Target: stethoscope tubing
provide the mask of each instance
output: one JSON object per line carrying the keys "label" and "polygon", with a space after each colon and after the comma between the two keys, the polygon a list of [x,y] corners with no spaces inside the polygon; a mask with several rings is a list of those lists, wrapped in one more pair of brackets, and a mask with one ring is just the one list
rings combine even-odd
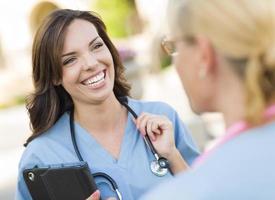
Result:
{"label": "stethoscope tubing", "polygon": [[[70,129],[72,141],[75,152],[76,153],[79,160],[80,161],[84,161],[83,157],[82,157],[76,142],[75,134],[74,117],[74,110],[72,107],[70,114]],[[111,177],[107,174],[102,172],[98,172],[93,174],[92,174],[94,178],[98,177],[102,177],[106,179],[111,183],[112,187],[112,188],[116,193],[119,200],[122,200],[122,196],[118,188],[118,186],[112,177]]]}
{"label": "stethoscope tubing", "polygon": [[[74,108],[72,108],[70,114],[70,130],[72,142],[75,152],[79,160],[80,161],[84,161],[84,160],[79,150],[76,140],[75,135],[74,116]],[[149,147],[157,162],[162,161],[162,163],[165,163],[165,165],[158,165],[162,168],[165,168],[169,170],[172,175],[172,173],[170,169],[169,164],[166,158],[162,157],[161,158],[155,149],[148,135],[146,134],[144,137],[145,142],[148,147]],[[100,172],[92,174],[95,177],[102,177],[108,180],[111,184],[113,189],[116,193],[119,199],[120,200],[122,200],[122,196],[120,192],[119,191],[118,186],[112,177],[111,177],[105,173]],[[130,112],[132,116],[136,119],[138,118],[137,114],[134,112],[132,108],[128,105],[128,101],[127,97],[120,97],[118,99],[121,104],[127,108],[128,112]]]}
{"label": "stethoscope tubing", "polygon": [[[156,159],[159,159],[158,153],[156,151],[148,135],[146,134],[144,137],[146,143],[149,147]],[[136,120],[138,117],[137,115],[132,109],[126,102],[127,102],[127,99],[125,100],[121,98],[119,99],[121,100],[119,100],[121,104],[127,108],[127,109]]]}
{"label": "stethoscope tubing", "polygon": [[[166,158],[162,157],[158,154],[151,141],[147,133],[144,137],[145,142],[146,144],[150,149],[155,158],[158,162],[161,167],[162,168],[166,168],[173,176],[173,173],[170,168],[168,160]],[[138,116],[128,104],[127,101],[128,103],[127,97],[120,97],[118,99],[121,104],[127,108],[128,112],[130,112],[132,116],[136,119],[138,118]],[[162,164],[162,165],[160,164],[161,162]]]}

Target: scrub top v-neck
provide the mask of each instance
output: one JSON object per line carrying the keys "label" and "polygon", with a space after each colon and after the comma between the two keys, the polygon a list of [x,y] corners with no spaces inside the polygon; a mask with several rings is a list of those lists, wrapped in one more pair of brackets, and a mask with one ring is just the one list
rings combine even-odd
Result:
{"label": "scrub top v-neck", "polygon": [[[158,177],[151,172],[150,168],[150,164],[154,157],[151,151],[147,147],[141,135],[138,131],[132,119],[132,115],[128,113],[127,123],[125,128],[119,156],[117,160],[95,140],[95,138],[77,123],[75,121],[76,142],[83,158],[88,164],[92,173],[103,172],[112,177],[116,182],[123,198],[128,200],[137,199],[148,190],[161,182],[166,180],[172,177],[169,173],[163,177]],[[69,113],[64,113],[54,126],[37,138],[32,141],[27,147],[21,159],[19,166],[19,172],[17,189],[16,194],[16,199],[31,199],[22,175],[22,170],[33,167],[36,165],[41,166],[55,164],[78,162],[78,160],[71,141],[69,123]],[[178,115],[171,107],[164,103],[158,102],[137,101],[129,98],[127,103],[138,115],[143,112],[165,115],[171,120],[174,126],[176,146],[186,161],[191,164],[195,158],[199,155],[197,148],[194,144],[184,125],[181,121]],[[103,178],[97,178],[96,182],[101,192],[102,198],[112,197],[116,197],[115,193],[111,188],[109,182]]]}
{"label": "scrub top v-neck", "polygon": [[[122,165],[127,162],[127,159],[129,155],[128,153],[130,148],[132,147],[133,141],[131,136],[131,132],[135,132],[137,130],[131,125],[130,124],[132,123],[130,114],[128,114],[126,124],[123,133],[120,151],[118,158],[114,158],[114,156],[103,147],[92,135],[92,133],[90,133],[78,123],[74,121],[76,133],[76,138],[77,144],[80,142],[84,144],[84,145],[79,146],[80,153],[82,154],[82,149],[85,153],[85,150],[81,147],[89,148],[91,149],[91,153],[97,154],[97,156],[105,159],[107,165],[108,163],[113,164],[115,163],[119,165]],[[86,160],[85,156],[84,158],[82,159]]]}

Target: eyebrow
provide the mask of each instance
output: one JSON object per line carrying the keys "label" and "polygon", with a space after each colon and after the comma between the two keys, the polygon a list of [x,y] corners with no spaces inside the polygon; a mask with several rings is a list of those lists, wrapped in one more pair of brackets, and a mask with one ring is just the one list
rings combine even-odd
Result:
{"label": "eyebrow", "polygon": [[[89,42],[89,46],[91,46],[99,37],[100,36],[96,36],[93,40]],[[70,52],[68,53],[64,54],[60,57],[63,57],[75,54],[77,52]]]}

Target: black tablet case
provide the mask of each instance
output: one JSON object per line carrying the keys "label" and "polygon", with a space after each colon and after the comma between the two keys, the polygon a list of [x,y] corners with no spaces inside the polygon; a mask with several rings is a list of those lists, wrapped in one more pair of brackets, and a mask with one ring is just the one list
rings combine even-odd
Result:
{"label": "black tablet case", "polygon": [[35,167],[31,169],[27,169],[23,171],[23,176],[28,188],[31,195],[34,200],[84,200],[90,196],[97,188],[92,175],[91,174],[87,163],[84,162],[77,165],[56,167],[43,167],[41,168]]}

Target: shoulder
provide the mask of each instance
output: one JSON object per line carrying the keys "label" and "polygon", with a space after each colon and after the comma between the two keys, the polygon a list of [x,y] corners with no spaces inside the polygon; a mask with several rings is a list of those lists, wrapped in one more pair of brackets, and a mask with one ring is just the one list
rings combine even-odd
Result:
{"label": "shoulder", "polygon": [[49,158],[49,156],[53,150],[53,149],[57,149],[60,145],[60,143],[64,143],[67,139],[66,134],[68,133],[69,129],[69,118],[67,114],[65,112],[60,118],[50,129],[43,133],[39,136],[31,141],[27,146],[23,153],[20,161],[19,166],[25,168],[29,166],[32,167],[35,165],[42,164],[45,162],[45,158]]}
{"label": "shoulder", "polygon": [[26,151],[30,151],[42,149],[46,147],[52,143],[55,143],[65,138],[69,130],[69,115],[66,113],[64,113],[57,121],[53,126],[43,133],[36,138],[31,141],[26,148]]}
{"label": "shoulder", "polygon": [[[219,173],[230,180],[237,179],[239,175],[245,176],[249,176],[250,172],[255,170],[255,175],[261,169],[265,168],[267,171],[271,166],[275,167],[275,162],[272,161],[275,160],[274,150],[275,151],[274,141],[275,137],[274,130],[275,132],[275,123],[269,124],[250,129],[238,136],[234,138],[222,145],[212,153],[202,165],[199,170],[210,172],[213,174],[215,173]],[[263,166],[263,163],[268,164]],[[230,167],[228,170],[228,165]]]}
{"label": "shoulder", "polygon": [[[229,155],[225,158],[235,159],[234,160],[238,159],[242,160],[244,156],[254,161],[253,157],[258,158],[254,156],[261,156],[261,160],[267,155],[275,151],[274,141],[275,139],[275,133],[274,135],[275,127],[275,123],[270,123],[265,125],[264,125],[251,129],[247,130],[237,137],[234,138],[223,145],[213,154],[213,160],[216,159],[223,159],[225,155]],[[265,154],[263,155],[259,155],[261,154]],[[274,156],[271,157],[275,157],[275,154]]]}
{"label": "shoulder", "polygon": [[[275,128],[275,123],[270,124],[250,129],[220,146],[209,155],[209,156],[202,164],[197,170],[213,175],[218,173],[222,176],[228,180],[238,179],[238,176],[250,176],[250,173],[255,170],[255,175],[260,169],[264,169],[268,170],[271,166],[275,168],[275,162],[272,161],[275,160],[275,156],[274,154],[275,148],[274,144],[275,136],[274,132]],[[264,162],[268,165],[263,165]],[[228,170],[228,165],[230,167]]]}
{"label": "shoulder", "polygon": [[179,199],[183,198],[190,199],[203,199],[207,200],[220,199],[274,199],[274,190],[271,186],[275,184],[274,174],[275,162],[274,163],[275,157],[274,153],[275,149],[274,142],[275,137],[274,133],[275,127],[275,123],[263,126],[248,130],[248,131],[228,142],[210,154],[208,158],[200,165],[191,170],[180,175],[171,181],[160,186],[143,198],[146,199]]}
{"label": "shoulder", "polygon": [[[200,185],[201,188],[201,183],[196,179],[188,174],[191,172],[185,172],[172,179],[171,179],[164,183],[159,185],[156,187],[151,191],[141,198],[143,200],[147,200],[156,199],[160,200],[173,199],[183,199],[181,198],[188,199],[193,199],[193,200],[197,199],[191,194],[195,193],[199,190],[195,189]],[[199,199],[203,199],[205,198],[201,198]]]}
{"label": "shoulder", "polygon": [[[274,176],[272,176],[275,166],[275,156],[273,152],[275,151],[274,141],[275,137],[274,133],[275,127],[275,123],[263,126],[248,130],[248,131],[228,142],[210,154],[205,162],[193,169],[180,175],[169,182],[159,186],[142,199],[179,199],[183,198],[196,200],[201,199],[209,200],[228,199],[274,199],[274,189],[268,186],[273,186],[275,182]],[[263,193],[259,191],[265,191]]]}
{"label": "shoulder", "polygon": [[129,98],[128,99],[129,102],[128,102],[132,109],[134,109],[135,112],[139,113],[143,112],[147,112],[157,114],[175,114],[176,112],[170,105],[164,102],[156,101],[151,101],[137,100]]}
{"label": "shoulder", "polygon": [[[273,122],[251,129],[247,130],[244,134],[241,135],[240,139],[244,140],[250,140],[252,143],[252,141],[259,142],[266,140],[269,138],[271,139],[273,138],[274,140],[275,136],[274,132],[275,128],[275,122]],[[237,141],[238,140],[234,141],[237,142]]]}
{"label": "shoulder", "polygon": [[[273,199],[275,194],[273,188],[268,187],[275,184],[274,174],[275,162],[274,163],[275,157],[274,153],[275,149],[274,143],[275,137],[274,131],[275,129],[275,123],[265,125],[251,129],[250,129],[221,146],[216,150],[199,166],[188,173],[179,177],[178,184],[185,187],[182,191],[188,195],[199,197],[199,194],[203,194],[206,198],[204,199],[234,199],[238,198],[245,199]],[[200,185],[199,189],[196,185]],[[266,191],[263,193],[259,191]],[[214,191],[220,191],[218,193]]]}

